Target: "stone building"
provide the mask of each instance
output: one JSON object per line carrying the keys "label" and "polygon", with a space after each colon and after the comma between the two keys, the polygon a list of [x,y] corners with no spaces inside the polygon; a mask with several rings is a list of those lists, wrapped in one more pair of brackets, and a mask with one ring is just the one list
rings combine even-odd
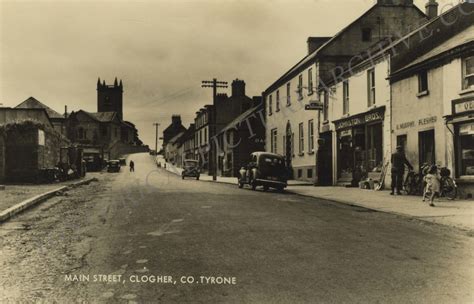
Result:
{"label": "stone building", "polygon": [[[384,40],[394,37],[400,37],[427,21],[426,15],[409,0],[378,0],[376,4],[354,21],[331,38],[323,37],[312,37],[308,39],[308,54],[280,77],[264,91],[263,95],[266,105],[266,120],[267,124],[266,135],[266,151],[281,154],[286,158],[287,165],[291,170],[295,179],[316,181],[318,184],[329,185],[333,183],[333,161],[332,157],[333,137],[334,127],[329,124],[328,116],[329,112],[329,98],[317,94],[319,87],[327,87],[324,83],[340,76],[341,71],[362,60],[357,55]],[[319,111],[305,111],[305,105],[315,101],[325,103],[319,116]],[[316,170],[316,151],[318,155],[318,170]]]}
{"label": "stone building", "polygon": [[35,97],[30,97],[15,107],[21,109],[45,109],[49,117],[54,129],[59,133],[66,136],[66,127],[67,111],[65,108],[65,113],[62,115],[41,102],[36,99]]}
{"label": "stone building", "polygon": [[116,77],[113,85],[106,85],[105,79],[101,84],[100,78],[98,78],[97,85],[97,98],[98,112],[116,112],[118,116],[122,121],[123,117],[123,86],[121,79],[119,83]]}
{"label": "stone building", "polygon": [[34,182],[39,181],[42,171],[54,168],[61,161],[61,150],[69,148],[70,142],[55,129],[46,109],[42,108],[0,108],[0,182]]}
{"label": "stone building", "polygon": [[163,149],[165,150],[167,143],[174,137],[178,134],[186,130],[186,129],[182,124],[181,116],[179,115],[172,115],[171,119],[171,123],[168,127],[164,129],[163,134]]}

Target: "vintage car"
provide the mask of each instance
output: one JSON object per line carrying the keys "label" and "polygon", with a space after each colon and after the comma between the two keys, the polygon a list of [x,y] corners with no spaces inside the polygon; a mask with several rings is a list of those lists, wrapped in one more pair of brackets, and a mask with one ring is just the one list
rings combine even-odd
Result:
{"label": "vintage car", "polygon": [[200,168],[199,161],[190,159],[186,159],[188,160],[184,160],[184,164],[182,174],[182,179],[185,179],[185,177],[195,177],[198,181],[200,177]]}
{"label": "vintage car", "polygon": [[118,160],[109,160],[107,164],[107,172],[119,172],[121,167],[120,165],[120,161]]}
{"label": "vintage car", "polygon": [[284,158],[283,156],[276,154],[264,152],[253,152],[251,156],[249,164],[245,167],[242,167],[239,173],[238,184],[240,189],[246,184],[250,185],[254,191],[259,186],[263,186],[263,188],[266,192],[269,188],[274,188],[282,192],[287,186],[287,182],[288,176]]}

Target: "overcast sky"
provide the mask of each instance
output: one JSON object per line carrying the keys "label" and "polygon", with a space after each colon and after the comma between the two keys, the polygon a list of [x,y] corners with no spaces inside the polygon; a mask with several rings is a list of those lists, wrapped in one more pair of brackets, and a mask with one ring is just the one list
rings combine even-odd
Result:
{"label": "overcast sky", "polygon": [[[186,128],[193,120],[196,110],[211,102],[211,90],[200,88],[200,81],[215,78],[230,82],[236,78],[246,80],[248,96],[258,95],[306,54],[306,40],[308,36],[332,36],[373,5],[376,0],[268,0],[132,1],[98,0],[92,1],[46,0],[22,1],[0,0],[0,102],[5,106],[14,106],[32,96],[63,114],[65,104],[71,110],[97,111],[96,81],[98,77],[111,84],[116,76],[124,82],[124,118],[136,124],[141,138],[147,144],[154,147],[154,122],[161,122],[161,130],[169,124],[172,114],[181,114]],[[438,0],[440,7],[459,0]],[[427,0],[415,0],[422,11]]]}

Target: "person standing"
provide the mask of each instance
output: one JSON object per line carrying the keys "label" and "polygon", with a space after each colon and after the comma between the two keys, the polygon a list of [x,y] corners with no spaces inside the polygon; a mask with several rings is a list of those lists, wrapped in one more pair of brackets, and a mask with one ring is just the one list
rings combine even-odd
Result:
{"label": "person standing", "polygon": [[134,172],[134,163],[132,159],[129,164],[130,170],[130,172]]}
{"label": "person standing", "polygon": [[401,195],[401,190],[403,186],[403,178],[405,169],[405,165],[411,169],[409,170],[413,170],[413,168],[406,158],[403,147],[397,145],[396,152],[392,154],[391,159],[391,176],[392,180],[391,185],[391,191],[390,195],[394,195],[395,188],[397,195]]}

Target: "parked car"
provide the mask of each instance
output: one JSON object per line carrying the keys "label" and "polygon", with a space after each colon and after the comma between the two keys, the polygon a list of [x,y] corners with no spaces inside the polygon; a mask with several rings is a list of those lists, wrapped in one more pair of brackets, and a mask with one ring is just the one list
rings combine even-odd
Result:
{"label": "parked car", "polygon": [[126,159],[124,158],[120,158],[119,161],[121,166],[126,166]]}
{"label": "parked car", "polygon": [[109,160],[107,166],[107,172],[119,172],[121,167],[120,165],[120,161],[118,160]]}
{"label": "parked car", "polygon": [[283,191],[287,186],[288,176],[284,157],[280,155],[266,152],[255,152],[251,154],[249,165],[241,168],[239,172],[238,184],[241,189],[246,184],[250,185],[254,191],[258,186],[262,186],[266,192],[270,187],[276,189],[279,191]]}
{"label": "parked car", "polygon": [[185,177],[195,177],[198,181],[200,177],[200,168],[199,161],[195,160],[193,160],[187,159],[189,160],[184,160],[184,164],[182,174],[182,179],[185,179]]}

